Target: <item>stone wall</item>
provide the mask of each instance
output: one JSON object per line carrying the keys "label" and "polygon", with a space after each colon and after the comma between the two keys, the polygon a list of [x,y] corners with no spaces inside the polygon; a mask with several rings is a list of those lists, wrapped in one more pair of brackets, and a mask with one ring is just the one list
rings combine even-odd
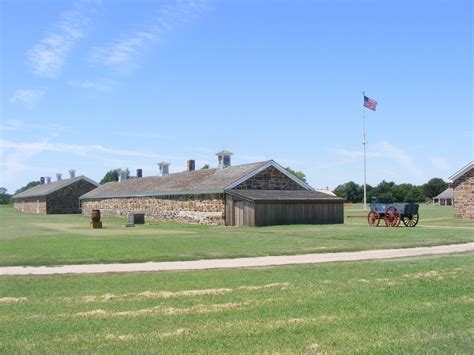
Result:
{"label": "stone wall", "polygon": [[220,225],[224,224],[224,199],[223,194],[207,194],[205,195],[180,195],[161,197],[136,197],[120,198],[98,199],[92,200],[86,199],[81,201],[82,213],[86,215],[90,216],[93,209],[97,209],[101,210],[101,215],[109,217],[127,217],[130,212],[138,212],[145,213],[146,219],[177,222],[179,223]]}
{"label": "stone wall", "polygon": [[79,197],[96,188],[97,186],[85,180],[79,180],[75,182],[50,194],[46,196],[47,208],[47,214],[64,214],[81,213]]}
{"label": "stone wall", "polygon": [[46,204],[46,200],[44,196],[40,197],[18,198],[13,200],[13,205],[16,210],[22,212],[26,213],[43,214],[47,214]]}
{"label": "stone wall", "polygon": [[306,190],[304,188],[288,177],[272,166],[250,178],[246,180],[233,189],[258,190]]}
{"label": "stone wall", "polygon": [[474,169],[471,169],[453,182],[454,194],[454,212],[455,218],[462,219],[467,219],[471,220],[474,219]]}

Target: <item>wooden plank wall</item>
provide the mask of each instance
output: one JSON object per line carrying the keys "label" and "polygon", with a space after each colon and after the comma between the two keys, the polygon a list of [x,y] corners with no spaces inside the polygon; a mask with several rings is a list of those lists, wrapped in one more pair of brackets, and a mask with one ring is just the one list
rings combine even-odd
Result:
{"label": "wooden plank wall", "polygon": [[255,226],[262,226],[292,224],[332,224],[343,223],[344,219],[343,212],[343,202],[257,202],[255,205]]}
{"label": "wooden plank wall", "polygon": [[255,226],[255,203],[244,200],[234,200],[234,225],[239,226]]}
{"label": "wooden plank wall", "polygon": [[225,206],[225,225],[228,226],[233,226],[235,225],[234,216],[234,201],[232,196],[227,194],[226,193]]}

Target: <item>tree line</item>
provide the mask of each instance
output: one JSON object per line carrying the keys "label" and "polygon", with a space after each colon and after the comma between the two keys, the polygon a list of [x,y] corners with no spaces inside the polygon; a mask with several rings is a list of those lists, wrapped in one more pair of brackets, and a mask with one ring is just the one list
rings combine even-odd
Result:
{"label": "tree line", "polygon": [[[424,184],[420,185],[415,185],[407,183],[397,184],[393,182],[388,182],[384,180],[375,186],[367,185],[367,199],[369,203],[373,196],[391,202],[424,202],[433,198],[445,190],[448,186],[446,182],[440,178],[433,178]],[[363,202],[363,186],[351,181],[337,186],[334,192],[338,197],[345,198],[347,202],[355,203],[359,203]]]}

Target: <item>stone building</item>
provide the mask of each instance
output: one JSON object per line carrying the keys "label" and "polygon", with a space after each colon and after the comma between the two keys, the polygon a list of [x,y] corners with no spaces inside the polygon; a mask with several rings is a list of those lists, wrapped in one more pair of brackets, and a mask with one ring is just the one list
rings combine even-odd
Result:
{"label": "stone building", "polygon": [[474,219],[474,161],[472,161],[450,177],[453,186],[454,198],[454,217],[460,219],[466,219],[470,220]]}
{"label": "stone building", "polygon": [[57,181],[51,182],[51,177],[40,177],[40,184],[13,196],[13,205],[16,210],[27,213],[46,214],[58,214],[81,213],[80,206],[79,197],[84,194],[96,188],[100,185],[92,180],[84,176],[75,176],[74,170],[70,170],[70,179],[62,179],[61,174],[57,173]]}
{"label": "stone building", "polygon": [[[301,209],[301,205],[330,204],[333,208],[323,210],[324,218],[317,217],[317,208],[306,213],[309,217],[303,220],[284,215],[272,219],[270,224],[307,223],[343,223],[343,199],[318,192],[272,160],[257,163],[231,166],[231,152],[224,151],[218,153],[218,167],[213,169],[195,170],[195,164],[193,160],[188,161],[188,167],[186,171],[168,174],[168,163],[160,163],[160,175],[106,183],[80,197],[83,214],[90,215],[93,209],[100,209],[102,215],[126,217],[130,212],[144,213],[147,219],[151,219],[190,223],[222,225],[268,225],[265,215],[256,214],[255,209],[257,202],[251,201],[255,196],[243,195],[243,191],[264,191],[266,201],[278,201],[294,212],[296,207]],[[297,196],[285,194],[292,191],[299,192]]]}

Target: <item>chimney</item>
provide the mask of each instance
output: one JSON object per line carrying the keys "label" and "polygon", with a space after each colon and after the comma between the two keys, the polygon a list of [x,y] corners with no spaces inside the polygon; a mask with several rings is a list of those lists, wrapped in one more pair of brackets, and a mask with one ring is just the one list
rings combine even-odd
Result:
{"label": "chimney", "polygon": [[215,154],[218,156],[218,167],[221,168],[225,168],[231,166],[231,155],[234,154],[228,151],[224,150]]}
{"label": "chimney", "polygon": [[70,169],[69,171],[70,179],[76,178],[75,177],[75,172],[77,172],[73,169]]}
{"label": "chimney", "polygon": [[187,171],[190,172],[195,170],[195,160],[188,160],[187,163]]}
{"label": "chimney", "polygon": [[157,165],[159,165],[160,175],[162,176],[169,175],[169,167],[170,163],[165,162],[161,162]]}
{"label": "chimney", "polygon": [[62,179],[62,174],[60,173],[56,173],[56,175],[57,181],[61,181]]}
{"label": "chimney", "polygon": [[45,178],[44,177],[40,177],[40,183],[41,185],[45,184]]}
{"label": "chimney", "polygon": [[51,178],[52,177],[48,176],[46,178],[46,184],[50,184],[51,182]]}
{"label": "chimney", "polygon": [[453,182],[448,182],[447,184],[448,188],[453,188]]}
{"label": "chimney", "polygon": [[136,173],[137,178],[142,178],[142,169],[138,169],[137,168]]}

